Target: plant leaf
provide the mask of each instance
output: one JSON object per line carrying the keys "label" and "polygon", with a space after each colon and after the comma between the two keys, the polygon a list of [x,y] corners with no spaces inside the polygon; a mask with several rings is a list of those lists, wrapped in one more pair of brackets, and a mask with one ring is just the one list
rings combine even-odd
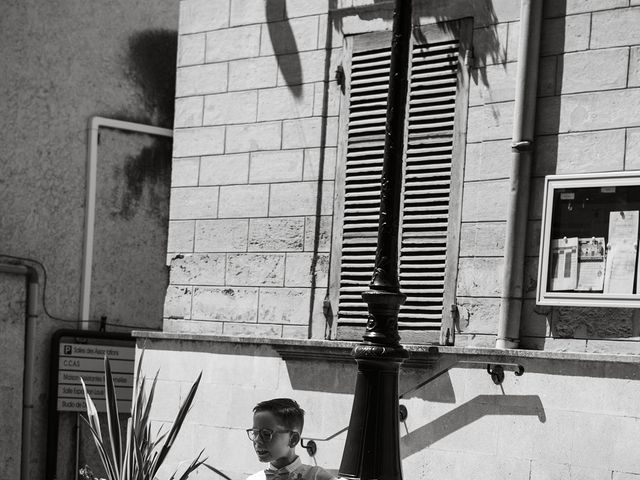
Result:
{"label": "plant leaf", "polygon": [[227,480],[233,480],[219,470],[212,466],[206,463],[203,463],[202,465],[217,474],[221,476]]}
{"label": "plant leaf", "polygon": [[180,430],[193,401],[203,373],[201,371],[180,408],[176,418],[172,426],[165,442],[161,449],[154,467],[150,472],[153,479],[157,471],[164,461],[172,446]]}
{"label": "plant leaf", "polygon": [[109,360],[105,354],[104,362],[105,370],[105,392],[107,408],[107,417],[110,441],[112,453],[113,463],[120,468],[122,464],[122,453],[121,432],[119,420],[119,413],[118,409],[114,383]]}

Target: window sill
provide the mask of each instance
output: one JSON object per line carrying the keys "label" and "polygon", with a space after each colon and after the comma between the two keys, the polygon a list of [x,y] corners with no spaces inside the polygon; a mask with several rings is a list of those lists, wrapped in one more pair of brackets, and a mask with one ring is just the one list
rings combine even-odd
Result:
{"label": "window sill", "polygon": [[[403,345],[410,353],[410,358],[403,365],[410,368],[429,368],[442,359],[453,360],[457,359],[462,362],[496,364],[513,364],[525,359],[538,360],[561,360],[575,362],[587,362],[640,364],[640,355],[567,352],[556,352],[518,349],[504,350],[489,348],[440,346],[436,345]],[[247,337],[158,332],[152,331],[132,331],[133,338],[165,341],[170,340],[271,346],[284,360],[315,360],[349,362],[353,361],[351,351],[359,342],[326,340],[273,338]]]}

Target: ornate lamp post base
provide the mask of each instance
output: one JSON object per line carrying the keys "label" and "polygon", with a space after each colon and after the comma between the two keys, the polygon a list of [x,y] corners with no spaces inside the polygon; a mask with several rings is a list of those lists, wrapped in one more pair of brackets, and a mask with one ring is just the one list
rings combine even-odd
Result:
{"label": "ornate lamp post base", "polygon": [[358,365],[358,372],[350,423],[340,470],[340,475],[346,478],[358,478],[364,480],[402,480],[399,445],[398,373],[400,364],[408,357],[408,353],[399,343],[399,337],[397,329],[397,317],[399,309],[406,297],[404,294],[370,290],[362,294],[369,307],[369,320],[364,338],[364,342],[354,348],[353,354]]}

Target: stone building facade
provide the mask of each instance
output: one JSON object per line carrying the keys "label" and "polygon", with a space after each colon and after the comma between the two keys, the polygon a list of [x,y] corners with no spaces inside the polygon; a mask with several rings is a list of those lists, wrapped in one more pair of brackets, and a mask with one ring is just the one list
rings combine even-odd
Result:
{"label": "stone building facade", "polygon": [[[357,277],[369,253],[359,250],[350,257],[348,228],[366,228],[366,204],[354,224],[349,224],[349,204],[368,180],[351,176],[354,156],[368,161],[375,156],[375,111],[355,109],[360,97],[376,97],[372,85],[386,63],[379,39],[390,38],[391,2],[344,0],[181,0],[168,257],[171,273],[165,304],[163,333],[138,335],[149,372],[160,366],[158,422],[164,422],[186,391],[189,379],[202,369],[205,381],[174,457],[176,462],[205,447],[213,464],[238,480],[259,467],[243,429],[250,426],[252,405],[267,397],[294,396],[309,412],[304,438],[315,439],[319,448],[313,460],[303,451],[303,459],[337,471],[348,422],[356,368],[348,353],[364,327],[350,299],[351,271]],[[535,305],[544,177],[551,174],[634,170],[638,168],[640,77],[639,5],[634,0],[578,1],[544,1],[538,64],[535,135],[527,234],[517,240],[526,244],[519,349],[495,350],[501,297],[510,178],[522,2],[511,0],[454,1],[414,0],[414,78],[441,61],[454,68],[441,84],[453,94],[453,118],[418,122],[432,105],[417,94],[415,124],[409,119],[408,145],[426,131],[446,122],[451,146],[444,222],[448,227],[439,320],[417,314],[401,318],[401,334],[413,356],[401,370],[400,391],[409,415],[401,427],[404,478],[631,479],[640,476],[640,463],[632,452],[640,432],[635,398],[640,390],[638,326],[635,309],[555,307]],[[498,386],[486,372],[497,364],[524,367],[524,376],[507,375]],[[414,311],[431,312],[418,293]],[[445,368],[446,374],[427,384],[424,380]]]}

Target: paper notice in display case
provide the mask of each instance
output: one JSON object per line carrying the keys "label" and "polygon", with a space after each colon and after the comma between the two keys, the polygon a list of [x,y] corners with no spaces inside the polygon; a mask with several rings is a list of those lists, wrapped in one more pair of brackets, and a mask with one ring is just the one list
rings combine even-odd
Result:
{"label": "paper notice in display case", "polygon": [[599,292],[603,290],[605,273],[605,241],[604,237],[593,237],[589,238],[578,238],[578,277],[576,291],[588,291]]}
{"label": "paper notice in display case", "polygon": [[611,211],[609,218],[609,222],[606,266],[605,270],[604,293],[629,294],[633,293],[633,288],[636,269],[639,211]]}
{"label": "paper notice in display case", "polygon": [[551,241],[550,290],[554,291],[573,290],[576,288],[578,276],[578,237],[563,238]]}

